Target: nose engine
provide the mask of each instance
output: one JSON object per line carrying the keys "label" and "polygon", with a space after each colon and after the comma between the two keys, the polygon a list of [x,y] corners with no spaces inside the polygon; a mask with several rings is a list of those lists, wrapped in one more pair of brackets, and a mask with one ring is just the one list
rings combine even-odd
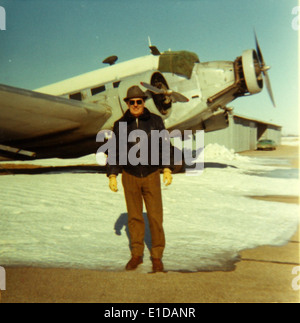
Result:
{"label": "nose engine", "polygon": [[261,92],[263,88],[263,84],[262,73],[259,62],[258,57],[258,56],[255,50],[247,50],[243,52],[242,57],[242,66],[244,78],[245,83],[247,91],[251,94],[255,94]]}
{"label": "nose engine", "polygon": [[275,108],[275,102],[268,73],[270,66],[267,66],[264,60],[257,38],[255,33],[256,51],[252,49],[244,51],[241,57],[236,60],[237,72],[241,81],[241,86],[243,90],[247,93],[253,94],[261,92],[263,88],[264,80],[271,100]]}

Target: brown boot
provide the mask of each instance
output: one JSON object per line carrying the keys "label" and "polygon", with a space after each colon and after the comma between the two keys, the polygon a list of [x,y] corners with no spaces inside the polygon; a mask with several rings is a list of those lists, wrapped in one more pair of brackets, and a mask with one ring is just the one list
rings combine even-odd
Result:
{"label": "brown boot", "polygon": [[126,266],[126,270],[135,270],[138,266],[139,265],[143,263],[143,257],[139,256],[132,256],[132,257]]}
{"label": "brown boot", "polygon": [[152,258],[152,263],[153,267],[152,265],[153,272],[163,272],[164,270],[164,266],[162,261],[160,260],[162,259],[156,258]]}

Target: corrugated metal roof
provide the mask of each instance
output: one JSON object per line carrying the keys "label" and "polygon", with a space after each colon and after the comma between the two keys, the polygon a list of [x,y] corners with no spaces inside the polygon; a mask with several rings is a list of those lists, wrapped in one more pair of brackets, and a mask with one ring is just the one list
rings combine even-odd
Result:
{"label": "corrugated metal roof", "polygon": [[241,119],[255,122],[263,124],[265,124],[273,126],[280,128],[282,128],[282,126],[275,124],[269,122],[256,119],[249,117],[244,116],[235,114],[233,114],[234,119],[235,118],[237,118]]}

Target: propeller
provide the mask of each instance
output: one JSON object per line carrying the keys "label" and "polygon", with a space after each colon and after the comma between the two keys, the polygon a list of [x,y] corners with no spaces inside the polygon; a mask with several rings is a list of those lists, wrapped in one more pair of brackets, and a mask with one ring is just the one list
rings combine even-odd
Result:
{"label": "propeller", "polygon": [[175,92],[169,89],[164,89],[162,88],[160,89],[147,83],[143,82],[140,84],[152,92],[156,94],[162,94],[166,96],[171,98],[172,102],[189,102],[189,99],[187,98],[183,95],[177,92]]}
{"label": "propeller", "polygon": [[274,107],[276,107],[276,106],[272,90],[271,85],[270,79],[268,73],[268,71],[271,67],[267,65],[266,64],[263,57],[261,49],[258,42],[257,36],[255,30],[254,32],[255,36],[256,48],[260,66],[260,69],[264,76],[266,85],[269,95]]}

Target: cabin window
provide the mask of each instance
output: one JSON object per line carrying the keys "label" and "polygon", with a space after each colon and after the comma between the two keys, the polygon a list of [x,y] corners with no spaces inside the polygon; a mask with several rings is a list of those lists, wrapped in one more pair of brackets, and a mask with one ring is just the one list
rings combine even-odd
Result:
{"label": "cabin window", "polygon": [[105,91],[106,89],[107,88],[103,85],[104,86],[101,86],[91,89],[91,92],[93,96],[100,93]]}
{"label": "cabin window", "polygon": [[117,81],[119,82],[114,82],[113,85],[114,88],[118,88],[120,84],[121,81]]}
{"label": "cabin window", "polygon": [[70,94],[69,97],[71,99],[79,101],[82,101],[82,96],[81,92],[77,92],[79,93]]}

